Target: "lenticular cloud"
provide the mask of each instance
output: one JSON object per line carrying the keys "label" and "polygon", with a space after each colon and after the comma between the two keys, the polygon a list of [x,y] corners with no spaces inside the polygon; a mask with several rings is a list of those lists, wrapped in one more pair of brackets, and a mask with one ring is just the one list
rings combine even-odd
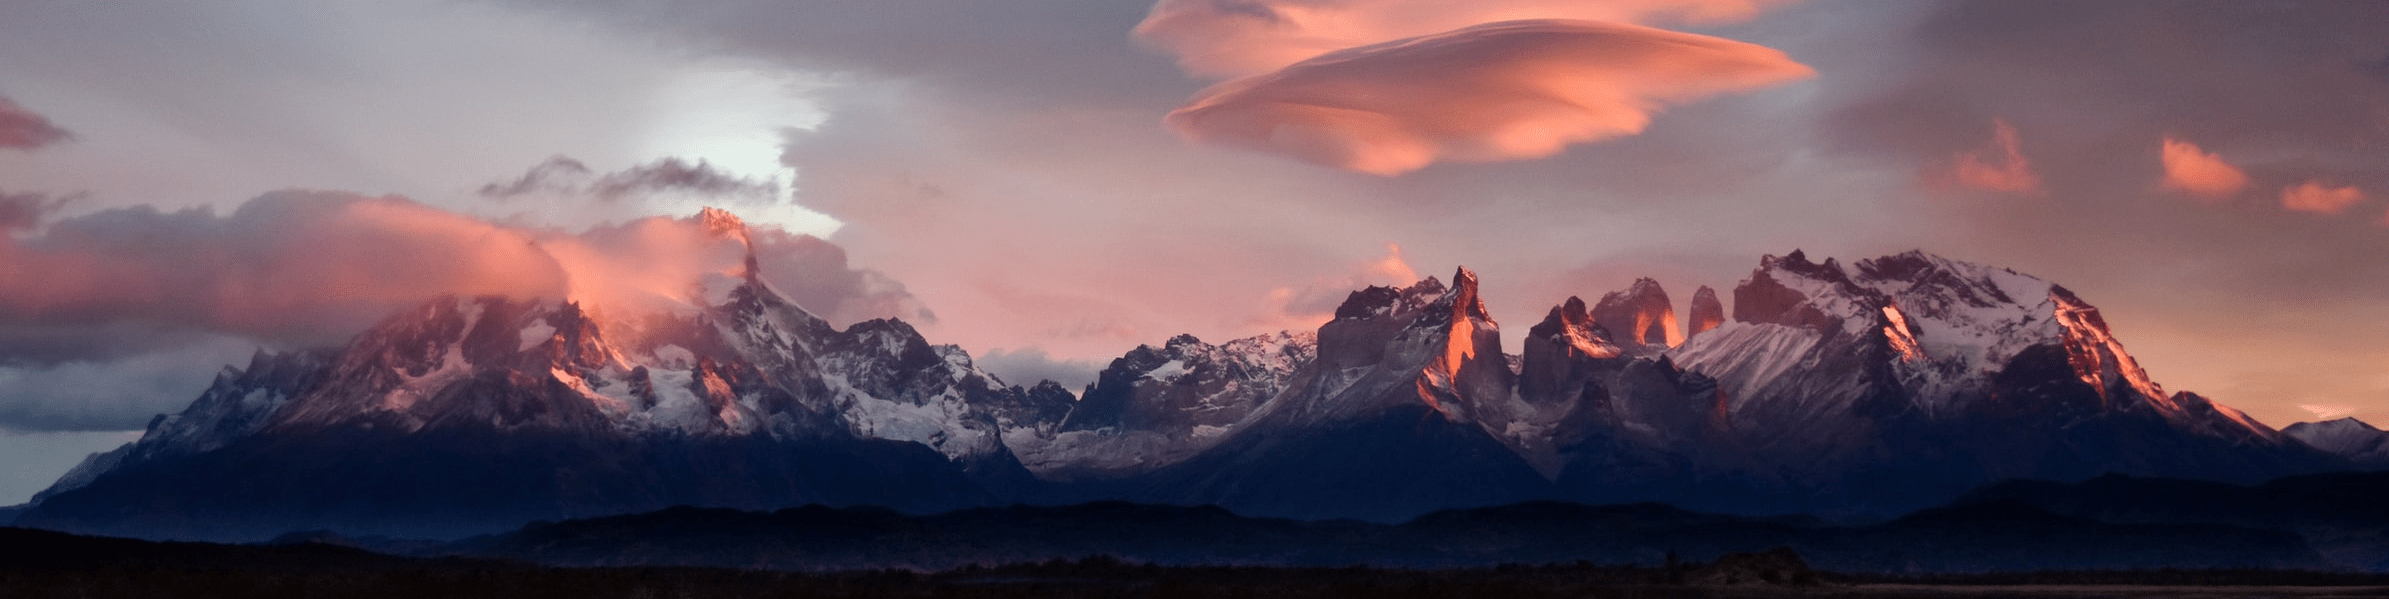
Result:
{"label": "lenticular cloud", "polygon": [[1750,91],[1806,77],[1814,72],[1780,52],[1758,45],[1611,21],[1663,17],[1697,20],[1736,18],[1755,12],[1761,2],[1630,2],[1613,4],[1540,2],[1428,3],[1399,0],[1344,2],[1284,0],[1276,2],[1164,1],[1137,30],[1140,38],[1179,54],[1183,68],[1200,75],[1237,77],[1199,93],[1166,119],[1180,133],[1195,141],[1265,151],[1355,171],[1393,176],[1445,160],[1485,162],[1545,157],[1574,144],[1639,133],[1662,107],[1725,93]]}
{"label": "lenticular cloud", "polygon": [[1659,21],[1712,22],[1746,19],[1777,0],[1617,0],[1593,2],[1578,0],[1160,0],[1135,30],[1136,38],[1177,55],[1181,67],[1191,74],[1224,79],[1262,74],[1334,51],[1447,32],[1482,24],[1514,20],[1553,19],[1648,24]]}
{"label": "lenticular cloud", "polygon": [[1759,88],[1808,75],[1810,71],[1779,52],[1751,44],[1637,26],[1578,21],[1536,20],[1497,22],[1446,33],[1332,53],[1268,74],[1215,85],[1169,116],[1168,123],[1198,141],[1270,151],[1325,165],[1384,175],[1407,172],[1441,160],[1494,161],[1546,157],[1572,144],[1640,133],[1661,106],[1727,92]]}

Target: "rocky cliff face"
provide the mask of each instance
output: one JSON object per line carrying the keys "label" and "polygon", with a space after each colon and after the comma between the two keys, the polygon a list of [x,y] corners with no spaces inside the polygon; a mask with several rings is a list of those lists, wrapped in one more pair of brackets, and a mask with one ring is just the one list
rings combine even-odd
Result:
{"label": "rocky cliff face", "polygon": [[1687,337],[1714,329],[1725,323],[1725,314],[1723,305],[1713,289],[1703,285],[1696,290],[1688,308]]}
{"label": "rocky cliff face", "polygon": [[1591,311],[1593,321],[1608,331],[1613,339],[1632,349],[1638,349],[1642,346],[1654,346],[1662,349],[1680,344],[1684,337],[1682,328],[1676,318],[1671,300],[1657,281],[1646,277],[1635,281],[1628,289],[1604,295]]}

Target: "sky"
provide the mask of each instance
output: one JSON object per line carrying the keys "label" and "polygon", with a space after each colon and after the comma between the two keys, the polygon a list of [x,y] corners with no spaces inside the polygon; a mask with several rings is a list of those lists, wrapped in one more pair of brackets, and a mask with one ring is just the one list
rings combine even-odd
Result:
{"label": "sky", "polygon": [[1079,384],[1126,349],[1186,332],[1211,341],[1318,325],[1349,290],[1475,269],[1494,317],[1519,331],[1571,295],[1592,299],[1648,275],[1682,304],[1699,285],[1729,292],[1768,253],[1855,260],[1915,249],[2043,276],[2091,301],[2158,382],[2241,408],[2270,425],[2347,416],[2389,422],[2389,7],[2375,2],[1938,0],[1892,3],[1864,0],[893,0],[866,2],[691,0],[246,0],[137,6],[37,0],[0,3],[0,464],[0,504],[26,498],[87,453],[123,443],[157,414],[181,410],[220,370],[256,352],[338,344],[383,314],[443,293],[565,294],[626,304],[657,292],[659,276],[710,268],[718,258],[687,242],[700,206],[722,206],[755,225],[768,277],[833,323],[900,317],[1015,384],[1049,377]]}

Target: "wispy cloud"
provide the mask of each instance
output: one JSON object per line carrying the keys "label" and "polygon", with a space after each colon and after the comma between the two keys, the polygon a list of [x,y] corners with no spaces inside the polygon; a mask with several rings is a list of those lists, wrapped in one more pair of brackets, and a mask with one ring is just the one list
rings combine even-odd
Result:
{"label": "wispy cloud", "polygon": [[2037,192],[2040,187],[2039,176],[2033,172],[2030,161],[2020,152],[2018,135],[2013,126],[2003,120],[1994,121],[1995,128],[1993,138],[1983,147],[1957,153],[1954,176],[1961,185],[1985,190],[2018,193]]}
{"label": "wispy cloud", "polygon": [[68,131],[54,124],[46,118],[21,106],[9,98],[0,95],[0,148],[31,150],[63,141],[72,137]]}
{"label": "wispy cloud", "polygon": [[2281,204],[2288,209],[2327,214],[2341,213],[2365,197],[2361,189],[2351,186],[2332,186],[2319,181],[2309,181],[2284,189],[2280,197]]}

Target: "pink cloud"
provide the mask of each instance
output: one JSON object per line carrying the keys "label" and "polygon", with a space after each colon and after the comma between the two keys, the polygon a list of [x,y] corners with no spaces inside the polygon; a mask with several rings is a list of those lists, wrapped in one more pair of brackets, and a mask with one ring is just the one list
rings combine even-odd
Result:
{"label": "pink cloud", "polygon": [[2018,135],[2014,127],[2004,120],[1996,120],[1993,138],[1984,147],[1957,153],[1955,175],[1960,184],[1984,190],[2020,193],[2039,192],[2040,180],[2018,148]]}
{"label": "pink cloud", "polygon": [[1629,0],[1598,2],[1570,0],[1490,0],[1467,2],[1444,0],[1161,0],[1135,29],[1136,38],[1178,55],[1180,66],[1191,74],[1222,78],[1244,77],[1269,72],[1338,50],[1440,33],[1482,24],[1509,20],[1554,19],[1642,23],[1657,20],[1715,22],[1745,19],[1780,0]]}
{"label": "pink cloud", "polygon": [[52,198],[48,194],[36,193],[11,193],[0,190],[0,235],[8,231],[33,228],[44,219],[64,206],[70,198]]}
{"label": "pink cloud", "polygon": [[38,148],[71,138],[67,131],[55,125],[46,118],[22,107],[9,98],[0,97],[0,148],[9,148],[27,150]]}
{"label": "pink cloud", "polygon": [[2308,181],[2302,184],[2285,188],[2279,198],[2284,207],[2294,210],[2327,214],[2338,214],[2365,197],[2361,190],[2352,186],[2330,186],[2318,181]]}
{"label": "pink cloud", "polygon": [[2242,170],[2189,142],[2167,137],[2163,143],[2161,157],[2165,173],[2163,184],[2165,188],[2210,198],[2219,198],[2236,193],[2247,185],[2249,179]]}
{"label": "pink cloud", "polygon": [[1775,50],[1741,42],[1638,26],[1582,21],[1536,20],[1498,22],[1435,35],[1334,52],[1264,75],[1227,82],[1206,90],[1166,119],[1184,135],[1198,141],[1274,152],[1321,164],[1382,175],[1400,174],[1440,160],[1495,161],[1547,157],[1572,144],[1640,133],[1663,106],[1730,92],[1748,91],[1810,76],[1814,72]]}
{"label": "pink cloud", "polygon": [[1419,280],[1419,276],[1403,257],[1400,244],[1388,243],[1385,257],[1369,265],[1368,271],[1391,284],[1405,285],[1409,282]]}
{"label": "pink cloud", "polygon": [[1354,291],[1371,286],[1407,286],[1424,279],[1406,260],[1399,244],[1388,243],[1386,256],[1357,265],[1352,271],[1338,276],[1317,278],[1308,285],[1277,287],[1269,290],[1262,300],[1262,309],[1240,328],[1253,331],[1305,331],[1313,329],[1332,319],[1335,309]]}
{"label": "pink cloud", "polygon": [[[688,306],[693,283],[742,270],[746,246],[700,219],[652,217],[578,233],[500,225],[393,196],[371,197],[342,193],[285,191],[264,195],[223,216],[205,209],[166,213],[147,207],[111,210],[62,220],[28,236],[0,236],[0,360],[45,362],[134,353],[173,339],[157,332],[200,332],[294,345],[334,344],[391,313],[443,295],[488,295],[577,301],[597,313],[636,314]],[[844,252],[820,240],[766,228],[751,235],[764,275],[807,306],[834,320],[851,321],[856,315],[926,317],[900,286],[874,273],[846,268]]]}

